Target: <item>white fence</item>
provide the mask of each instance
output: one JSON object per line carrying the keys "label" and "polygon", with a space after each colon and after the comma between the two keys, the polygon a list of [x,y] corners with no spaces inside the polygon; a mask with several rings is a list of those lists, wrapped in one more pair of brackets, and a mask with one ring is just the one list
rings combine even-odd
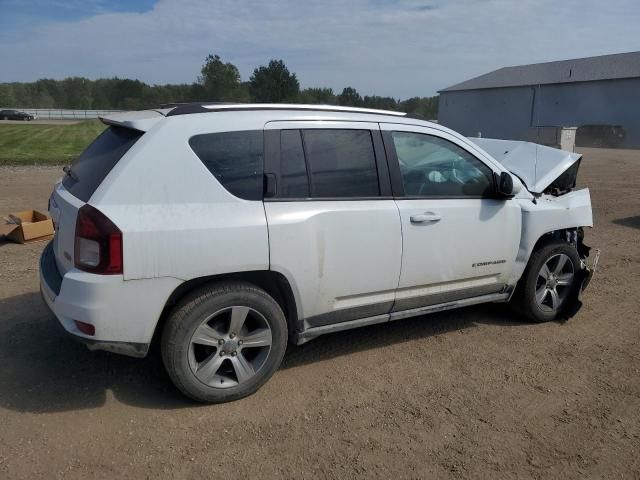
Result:
{"label": "white fence", "polygon": [[107,114],[120,112],[120,110],[84,110],[62,109],[50,109],[10,108],[12,109],[28,113],[35,116],[37,119],[54,120],[77,120],[94,119]]}

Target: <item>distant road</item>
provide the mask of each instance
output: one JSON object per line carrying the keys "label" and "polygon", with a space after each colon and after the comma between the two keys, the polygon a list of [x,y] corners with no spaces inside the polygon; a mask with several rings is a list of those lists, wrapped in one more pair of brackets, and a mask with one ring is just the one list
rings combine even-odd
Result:
{"label": "distant road", "polygon": [[7,124],[64,124],[68,125],[72,124],[76,124],[84,120],[56,120],[39,119],[30,121],[10,120],[0,120],[0,125]]}

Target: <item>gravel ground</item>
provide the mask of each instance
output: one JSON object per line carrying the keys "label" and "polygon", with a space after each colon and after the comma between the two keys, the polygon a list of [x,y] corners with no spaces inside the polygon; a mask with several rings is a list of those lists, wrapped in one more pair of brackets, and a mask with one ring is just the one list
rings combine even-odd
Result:
{"label": "gravel ground", "polygon": [[[20,245],[0,243],[0,478],[268,478],[276,476],[287,478],[640,478],[640,259],[640,151],[586,150],[579,181],[591,187],[596,225],[587,235],[587,243],[603,249],[599,270],[585,298],[584,309],[568,323],[526,324],[499,306],[476,307],[331,335],[289,350],[283,367],[255,396],[230,404],[203,407],[185,400],[170,384],[156,355],[142,361],[88,350],[64,336],[49,316],[38,294],[37,260],[43,244]],[[0,214],[31,207],[44,208],[54,180],[61,174],[59,168],[0,168]]]}

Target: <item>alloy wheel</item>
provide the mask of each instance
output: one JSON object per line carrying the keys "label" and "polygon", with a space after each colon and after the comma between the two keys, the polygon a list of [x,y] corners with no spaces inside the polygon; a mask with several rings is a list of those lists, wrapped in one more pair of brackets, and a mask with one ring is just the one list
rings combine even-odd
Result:
{"label": "alloy wheel", "polygon": [[193,333],[189,346],[189,366],[198,380],[209,386],[217,388],[229,388],[246,382],[255,376],[265,363],[272,345],[272,330],[264,316],[254,309],[246,306],[233,306],[218,311],[207,317]]}
{"label": "alloy wheel", "polygon": [[574,280],[575,274],[573,263],[567,254],[562,253],[552,256],[544,263],[539,271],[536,283],[535,299],[538,306],[542,311],[556,311],[560,308],[570,291]]}

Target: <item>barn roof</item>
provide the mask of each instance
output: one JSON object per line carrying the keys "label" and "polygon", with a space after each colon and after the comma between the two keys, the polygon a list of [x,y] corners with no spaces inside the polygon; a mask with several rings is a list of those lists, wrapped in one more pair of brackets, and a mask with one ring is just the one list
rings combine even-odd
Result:
{"label": "barn roof", "polygon": [[534,64],[509,67],[505,67],[449,87],[440,91],[441,92],[522,86],[563,83],[568,83],[640,77],[640,51],[633,52],[599,56]]}

